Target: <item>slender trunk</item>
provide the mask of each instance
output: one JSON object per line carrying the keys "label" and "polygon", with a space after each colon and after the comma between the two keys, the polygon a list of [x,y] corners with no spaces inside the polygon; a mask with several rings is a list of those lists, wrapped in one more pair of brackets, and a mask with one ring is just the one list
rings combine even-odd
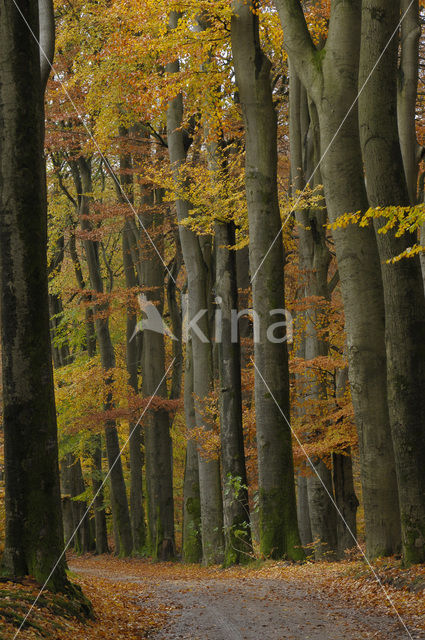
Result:
{"label": "slender trunk", "polygon": [[[333,232],[341,284],[347,336],[350,383],[359,440],[361,472],[366,525],[366,544],[369,557],[394,554],[400,547],[400,534],[397,484],[387,402],[386,357],[385,349],[383,288],[376,239],[372,229],[350,225]],[[309,34],[300,2],[296,0],[275,0],[284,29],[285,44],[292,62],[302,82],[316,106],[319,120],[322,161],[321,170],[330,222],[334,222],[341,214],[366,210],[368,205],[364,182],[356,105],[360,35],[360,0],[348,3],[332,2],[328,41],[322,51],[317,51]]]}
{"label": "slender trunk", "polygon": [[[232,46],[236,77],[245,125],[246,165],[246,190],[248,206],[250,245],[249,252],[251,276],[253,280],[253,308],[258,315],[259,340],[255,342],[255,400],[258,456],[260,543],[262,553],[267,556],[297,559],[304,555],[300,545],[297,521],[291,435],[288,425],[281,412],[289,419],[289,379],[286,335],[281,323],[275,323],[273,335],[269,335],[273,320],[270,313],[282,313],[285,307],[284,294],[284,259],[277,186],[277,119],[273,103],[270,73],[271,63],[260,48],[258,17],[253,11],[254,3],[237,1],[233,3],[234,12],[231,24]],[[263,377],[269,388],[265,387]]]}
{"label": "slender trunk", "polygon": [[397,103],[398,129],[403,162],[410,202],[414,206],[417,202],[417,184],[419,163],[423,150],[418,144],[416,134],[416,108],[419,68],[419,44],[421,32],[421,27],[419,13],[419,0],[405,0],[401,0],[401,12],[404,17],[401,27],[401,55],[398,73],[398,98]]}
{"label": "slender trunk", "polygon": [[[169,560],[175,555],[172,459],[172,444],[170,434],[170,416],[167,409],[157,407],[149,411],[145,424],[145,441],[147,504],[150,548],[154,559]],[[142,390],[145,397],[156,396],[165,400],[168,398],[167,385],[164,379],[165,367],[165,343],[163,334],[145,328],[142,357]],[[164,285],[164,267],[156,251],[145,242],[143,254],[144,258],[141,266],[142,284],[146,289],[146,297],[156,308],[161,318],[163,313]],[[141,215],[144,226],[154,238],[158,251],[162,256],[164,247],[163,238],[163,214],[159,210],[163,198],[159,189],[153,193],[154,199],[145,198],[143,209]]]}
{"label": "slender trunk", "polygon": [[[380,219],[375,221],[384,287],[386,330],[388,393],[389,410],[397,473],[401,518],[403,554],[407,562],[425,562],[425,466],[423,462],[425,454],[424,426],[425,422],[425,302],[420,265],[418,257],[387,264],[389,260],[411,245],[412,239],[408,233],[397,239],[395,231],[391,230],[384,234],[377,232],[386,219]],[[409,196],[404,172],[397,127],[397,68],[398,40],[392,37],[400,18],[400,0],[364,0],[362,16],[362,42],[360,64],[360,83],[369,77],[359,103],[360,128],[369,202],[372,207],[409,206]],[[378,67],[369,78],[373,62],[390,40]]]}
{"label": "slender trunk", "polygon": [[[28,27],[38,34],[38,4],[17,2],[28,25],[12,3],[0,3],[0,266],[3,408],[5,463],[6,542],[2,562],[5,571],[12,576],[33,575],[41,584],[48,578],[63,549],[63,531],[61,510],[56,419],[49,324],[47,270],[47,206],[43,150],[44,128],[43,99],[38,46]],[[49,588],[62,589],[67,587],[66,562],[62,558],[49,580]]]}
{"label": "slender trunk", "polygon": [[193,393],[193,358],[191,340],[186,345],[186,361],[184,391],[184,399],[186,426],[188,431],[183,490],[183,532],[182,553],[184,562],[195,563],[200,561],[202,557],[201,519],[200,498],[198,453],[196,441],[190,438],[190,430],[196,427],[195,411]]}
{"label": "slender trunk", "polygon": [[297,515],[301,544],[305,547],[312,544],[313,540],[310,517],[307,484],[307,477],[300,472],[299,472],[297,480]]}
{"label": "slender trunk", "polygon": [[96,553],[100,555],[108,552],[107,530],[105,513],[103,489],[101,489],[103,479],[102,466],[102,438],[101,434],[92,435],[90,443],[91,447],[92,466],[91,479],[93,495],[96,496],[93,504],[95,524],[95,535]]}
{"label": "slender trunk", "polygon": [[[134,552],[142,553],[146,544],[146,537],[145,520],[143,504],[143,479],[142,474],[143,464],[142,441],[142,426],[130,420],[129,425],[130,440],[129,445],[130,467],[130,513]],[[137,314],[134,305],[131,300],[127,305],[126,326],[126,363],[128,375],[128,382],[136,395],[138,392],[138,374],[139,350],[138,339],[134,337],[137,321]],[[134,248],[132,251],[133,235],[130,220],[125,220],[122,236],[123,263],[126,288],[134,291],[138,284],[133,260]],[[120,156],[120,184],[131,203],[134,201],[133,187],[134,183],[132,172],[132,159],[130,154],[123,151]],[[127,130],[121,126],[119,133],[122,138],[127,137]],[[126,202],[120,189],[118,193],[121,203]]]}
{"label": "slender trunk", "polygon": [[233,223],[225,223],[217,221],[215,225],[216,281],[216,289],[220,319],[218,324],[219,336],[215,335],[218,346],[218,358],[220,382],[220,426],[223,487],[223,503],[225,546],[225,566],[246,561],[252,549],[251,540],[247,481],[244,447],[242,416],[241,366],[239,337],[233,341],[232,322],[232,310],[238,309],[238,300],[236,276],[236,253],[227,247],[235,245],[235,232]]}
{"label": "slender trunk", "polygon": [[[290,65],[290,130],[291,180],[294,190],[302,190],[305,185],[304,175],[311,176],[320,157],[319,129],[317,123],[317,116],[313,103],[309,108],[307,94],[300,82],[292,65]],[[329,298],[327,283],[329,265],[331,258],[327,244],[325,227],[327,218],[326,210],[302,210],[295,213],[298,224],[300,264],[301,276],[304,280],[303,297],[307,299]],[[307,487],[309,515],[316,559],[333,558],[337,547],[337,514],[331,498],[333,494],[331,471],[323,461],[316,457],[312,461],[313,473],[307,477]],[[309,362],[320,356],[328,356],[329,346],[326,339],[319,338],[317,330],[317,302],[313,302],[307,310],[305,320],[304,350],[303,357]],[[308,400],[319,403],[327,398],[328,389],[319,376],[311,369],[306,372],[309,381],[307,385]],[[312,186],[318,187],[321,183],[319,172],[316,172]]]}
{"label": "slender trunk", "polygon": [[[196,425],[200,428],[205,427],[201,411],[203,402],[213,389],[212,352],[209,331],[207,294],[208,290],[207,272],[199,240],[195,233],[181,224],[179,230],[183,256],[188,275],[189,311],[189,322],[195,321],[197,315],[202,314],[196,325],[201,331],[191,331],[193,354],[195,409]],[[223,523],[220,475],[220,465],[218,460],[206,460],[199,454],[199,470],[203,559],[206,564],[220,562],[223,558]],[[183,101],[181,93],[169,103],[167,114],[168,149],[177,187],[181,179],[179,168],[184,163],[186,156],[183,133],[181,129],[183,114]],[[177,215],[179,224],[189,215],[190,206],[187,201],[179,199],[176,203]],[[176,28],[178,21],[178,14],[173,11],[170,15],[170,28]],[[178,61],[167,65],[168,73],[177,73],[179,69]]]}
{"label": "slender trunk", "polygon": [[332,458],[333,466],[333,480],[336,504],[344,519],[338,518],[337,523],[338,551],[339,558],[344,558],[344,552],[355,547],[355,538],[357,538],[357,525],[356,516],[359,503],[354,488],[351,449],[349,449],[342,454],[333,454]]}
{"label": "slender trunk", "polygon": [[[102,468],[102,439],[101,434],[95,434],[90,438],[89,447],[92,465],[91,480],[92,490],[95,497],[93,506],[94,512],[96,554],[108,553],[107,529],[103,489],[101,488],[103,479]],[[82,293],[82,298],[87,301],[91,301],[92,297],[91,293],[86,292],[86,284],[83,274],[76,246],[75,235],[72,234],[69,244],[70,253],[78,285]],[[95,357],[96,349],[96,335],[94,323],[93,311],[92,307],[87,307],[85,313],[85,319],[86,339],[84,347],[89,358]],[[76,179],[76,184],[80,186],[79,191],[82,192],[79,174],[75,173],[76,168],[74,165],[74,176]],[[82,194],[79,197],[81,205]]]}
{"label": "slender trunk", "polygon": [[[119,441],[115,420],[107,420],[105,427],[105,436],[107,456],[110,472],[111,502],[114,518],[115,532],[119,541],[119,554],[124,555],[130,555],[133,547],[131,528],[127,497],[121,459]],[[102,367],[106,373],[115,367],[115,354],[109,330],[108,319],[105,315],[105,304],[101,302],[94,305],[95,309],[95,324],[100,353]],[[82,230],[92,230],[88,219],[90,195],[92,191],[91,172],[90,165],[84,158],[80,157],[78,163],[81,174],[82,189],[80,214]],[[85,240],[84,245],[92,290],[100,294],[104,293],[96,242]],[[112,399],[109,395],[104,409],[111,409],[113,405]]]}
{"label": "slender trunk", "polygon": [[[344,552],[356,546],[357,532],[357,511],[359,504],[355,491],[354,484],[351,448],[349,448],[341,454],[333,454],[332,458],[333,466],[333,480],[335,500],[342,517],[338,517],[337,525],[338,545],[338,554],[340,558],[344,558]],[[348,382],[348,371],[346,368],[337,372],[336,377],[336,398],[346,395]]]}

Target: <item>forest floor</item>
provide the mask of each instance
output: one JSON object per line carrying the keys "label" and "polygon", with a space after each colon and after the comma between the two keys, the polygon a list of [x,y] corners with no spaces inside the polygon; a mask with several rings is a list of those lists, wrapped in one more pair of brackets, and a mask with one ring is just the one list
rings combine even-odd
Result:
{"label": "forest floor", "polygon": [[[93,604],[96,620],[83,623],[62,614],[52,606],[36,607],[30,619],[35,625],[22,630],[16,640],[51,638],[58,640],[139,640],[146,638],[157,640],[357,640],[369,638],[381,640],[425,639],[425,566],[404,570],[394,561],[380,562],[375,568],[385,588],[388,598],[366,565],[358,561],[293,565],[282,562],[264,562],[253,566],[228,569],[171,563],[156,563],[140,559],[122,560],[112,557],[69,557],[72,579],[79,583]],[[6,640],[15,637],[10,617],[4,616],[6,609],[2,589],[13,590],[17,585],[0,585],[0,638]],[[408,628],[409,634],[397,618],[390,599]],[[28,591],[35,588],[27,584]]]}

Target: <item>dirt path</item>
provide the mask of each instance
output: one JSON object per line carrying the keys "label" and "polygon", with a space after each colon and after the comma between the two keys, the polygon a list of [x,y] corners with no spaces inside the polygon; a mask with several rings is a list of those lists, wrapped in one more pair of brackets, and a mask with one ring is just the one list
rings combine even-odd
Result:
{"label": "dirt path", "polygon": [[[176,576],[171,564],[169,574],[161,569],[156,577],[152,571],[145,577],[138,571],[132,574],[130,563],[126,573],[114,571],[112,580],[144,584],[140,592],[148,595],[143,597],[143,605],[154,609],[166,606],[168,613],[168,624],[150,637],[159,640],[357,640],[369,638],[380,640],[408,640],[409,636],[393,618],[349,605],[342,600],[331,598],[313,584],[308,584],[296,579],[271,579],[251,574],[234,578],[205,577],[195,578]],[[84,567],[82,561],[71,568],[78,573],[108,578],[108,574],[104,570]],[[425,638],[425,636],[412,633],[414,640]]]}

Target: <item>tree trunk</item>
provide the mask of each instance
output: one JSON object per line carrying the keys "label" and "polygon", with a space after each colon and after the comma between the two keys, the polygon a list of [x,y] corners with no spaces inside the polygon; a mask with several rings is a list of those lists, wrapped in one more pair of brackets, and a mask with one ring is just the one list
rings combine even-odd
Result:
{"label": "tree trunk", "polygon": [[[329,346],[325,338],[320,339],[317,330],[317,298],[330,299],[327,283],[328,271],[331,258],[327,244],[325,227],[327,219],[326,210],[302,210],[295,213],[298,224],[299,246],[301,276],[304,281],[303,298],[315,300],[306,311],[304,339],[304,360],[311,361],[320,356],[328,356]],[[319,131],[315,107],[312,103],[309,110],[307,94],[300,82],[294,68],[290,64],[290,130],[291,182],[294,190],[302,190],[305,186],[305,175],[311,176],[320,157]],[[323,461],[315,457],[312,461],[312,475],[307,476],[307,488],[309,515],[316,559],[332,559],[335,555],[337,547],[337,513],[332,501],[333,493],[331,471]],[[312,369],[306,372],[308,379],[306,387],[308,398],[318,403],[326,399],[328,390],[318,374]],[[312,186],[317,187],[322,183],[318,171],[314,177]]]}
{"label": "tree trunk", "polygon": [[[209,332],[207,293],[208,289],[206,268],[199,240],[194,232],[180,224],[179,231],[183,256],[188,275],[189,311],[189,323],[196,320],[197,315],[202,314],[196,325],[200,331],[191,330],[193,354],[195,408],[196,426],[200,428],[205,427],[201,411],[201,405],[213,389],[212,351]],[[199,470],[203,559],[204,564],[220,562],[223,558],[223,521],[220,476],[220,465],[218,460],[206,460],[199,454]],[[183,106],[182,94],[178,94],[169,104],[167,114],[168,148],[177,188],[181,179],[179,168],[185,162],[186,154],[182,130]],[[187,201],[179,199],[175,202],[179,224],[189,215],[190,206]],[[178,21],[178,14],[173,11],[170,15],[170,28],[176,28]],[[167,65],[168,73],[177,73],[179,69],[178,61]]]}
{"label": "tree trunk", "polygon": [[236,253],[227,247],[235,245],[235,232],[233,223],[215,222],[216,288],[218,299],[218,311],[220,319],[218,326],[220,336],[215,335],[218,346],[218,358],[220,382],[220,426],[223,485],[223,501],[225,548],[225,565],[229,566],[233,564],[247,561],[252,551],[250,525],[247,480],[244,447],[242,416],[241,363],[239,337],[233,341],[232,322],[232,310],[238,309],[238,297],[236,277]]}
{"label": "tree trunk", "polygon": [[297,514],[300,537],[302,546],[305,547],[309,545],[313,542],[309,509],[308,493],[307,488],[307,477],[299,472],[297,482]]}
{"label": "tree trunk", "polygon": [[419,0],[405,0],[401,0],[401,12],[404,17],[401,27],[401,53],[398,75],[398,93],[397,108],[399,137],[410,203],[414,206],[417,202],[417,184],[419,161],[423,150],[418,144],[416,134],[416,108],[419,66],[419,43],[421,32],[421,27],[419,13]]}
{"label": "tree trunk", "polygon": [[[47,212],[44,157],[43,152],[44,126],[43,101],[38,45],[14,4],[2,2],[0,8],[0,237],[1,258],[0,265],[3,403],[4,411],[6,538],[2,564],[8,575],[19,576],[30,574],[43,584],[63,553],[63,535],[59,477],[57,435],[49,322],[47,274]],[[38,35],[38,4],[17,2],[30,28]],[[67,588],[66,563],[62,558],[47,585],[54,589]]]}
{"label": "tree trunk", "polygon": [[[131,555],[133,545],[131,527],[126,490],[122,466],[118,436],[115,420],[107,420],[105,427],[105,438],[107,455],[110,473],[111,503],[114,516],[115,532],[119,541],[119,554],[124,555]],[[104,316],[106,311],[104,303],[94,303],[96,333],[99,346],[102,367],[106,373],[115,367],[115,354],[109,330],[108,318]],[[82,229],[86,231],[92,230],[88,219],[90,195],[92,191],[91,173],[90,164],[81,156],[78,161],[81,177],[82,186],[80,215]],[[103,285],[96,242],[89,240],[84,240],[84,245],[92,290],[100,294],[103,294]],[[105,407],[106,411],[113,407],[112,397],[108,397]]]}
{"label": "tree trunk", "polygon": [[100,555],[109,552],[108,545],[106,519],[104,503],[104,496],[103,489],[100,489],[103,481],[102,464],[102,439],[101,434],[92,435],[90,443],[92,449],[91,453],[92,459],[92,468],[91,479],[93,495],[96,496],[93,504],[95,524],[95,537],[96,553]]}
{"label": "tree trunk", "polygon": [[199,562],[202,558],[201,515],[200,503],[199,470],[197,445],[196,441],[190,438],[190,430],[196,427],[195,411],[193,393],[193,358],[191,340],[186,345],[186,363],[184,389],[184,399],[186,427],[188,431],[183,490],[183,531],[182,554],[184,562],[193,563]]}
{"label": "tree trunk", "polygon": [[[166,560],[173,558],[175,553],[172,460],[172,444],[170,434],[170,416],[167,409],[156,407],[148,412],[145,424],[145,440],[146,478],[150,550],[155,559]],[[166,380],[164,380],[165,368],[165,349],[164,334],[145,328],[143,332],[142,375],[142,389],[144,397],[156,396],[165,400],[168,398]],[[164,285],[164,267],[157,253],[145,242],[143,246],[143,258],[141,266],[142,285],[145,289],[147,298],[156,308],[161,318],[163,311]],[[153,192],[154,199],[145,196],[141,215],[144,227],[155,240],[158,251],[162,256],[164,247],[163,236],[163,213],[157,210],[163,200],[160,189]]]}
{"label": "tree trunk", "polygon": [[[345,316],[351,390],[359,439],[361,471],[365,512],[367,552],[370,558],[396,553],[400,544],[398,497],[394,458],[388,414],[384,322],[383,288],[375,236],[372,229],[351,225],[333,232],[338,263]],[[366,210],[368,205],[364,182],[356,105],[360,32],[360,0],[348,3],[332,2],[329,34],[325,47],[319,51],[315,48],[308,31],[300,2],[296,0],[275,0],[284,30],[285,45],[292,63],[316,106],[319,120],[322,159],[321,170],[330,222],[334,222],[341,214]]]}
{"label": "tree trunk", "polygon": [[344,519],[338,518],[337,522],[338,554],[339,558],[343,559],[345,551],[351,549],[356,546],[357,530],[356,516],[359,503],[354,489],[351,450],[350,448],[343,454],[333,454],[332,458],[333,462],[333,480],[336,504]]}
{"label": "tree trunk", "polygon": [[[129,444],[130,466],[130,513],[134,552],[140,553],[144,551],[146,543],[146,533],[143,500],[143,477],[142,426],[131,420],[129,424],[130,439]],[[139,347],[138,340],[134,335],[137,323],[137,313],[133,301],[130,301],[127,306],[126,325],[126,363],[128,375],[128,382],[136,395],[138,392],[138,377]],[[132,246],[134,239],[130,220],[125,220],[122,238],[123,263],[126,286],[128,290],[133,290],[133,298],[136,296],[134,291],[138,284],[133,259],[135,250]],[[123,190],[130,202],[134,202],[134,180],[131,171],[133,167],[131,155],[123,150],[120,156],[120,183]],[[125,204],[125,199],[121,190],[118,190],[118,195],[121,202]],[[127,131],[124,127],[120,127],[120,136],[125,138]]]}
{"label": "tree trunk", "polygon": [[[404,259],[393,264],[386,263],[413,243],[408,233],[398,239],[393,229],[384,234],[377,231],[386,222],[383,217],[375,222],[384,288],[386,331],[388,398],[397,474],[401,519],[403,553],[406,562],[425,562],[425,466],[423,462],[425,451],[425,302],[419,258]],[[360,83],[369,78],[359,101],[359,116],[363,155],[366,172],[368,197],[371,206],[409,206],[409,198],[399,141],[397,123],[397,73],[398,39],[393,37],[374,73],[369,77],[373,62],[380,54],[396,29],[400,18],[400,0],[364,0],[362,15],[362,42],[360,64]]]}
{"label": "tree trunk", "polygon": [[[249,253],[251,277],[253,281],[253,307],[259,318],[259,339],[254,346],[256,371],[255,380],[255,397],[259,482],[259,518],[261,551],[264,556],[298,558],[304,556],[300,544],[297,520],[291,438],[291,432],[281,412],[289,419],[289,380],[286,335],[280,322],[280,330],[273,333],[273,341],[268,334],[273,319],[270,314],[275,310],[282,314],[284,307],[284,260],[277,186],[277,119],[273,104],[270,73],[271,64],[260,48],[258,17],[253,11],[253,3],[238,1],[233,3],[234,12],[231,24],[231,38],[236,77],[245,125],[246,165],[246,189],[248,208],[250,243]],[[262,378],[267,382],[268,390]]]}

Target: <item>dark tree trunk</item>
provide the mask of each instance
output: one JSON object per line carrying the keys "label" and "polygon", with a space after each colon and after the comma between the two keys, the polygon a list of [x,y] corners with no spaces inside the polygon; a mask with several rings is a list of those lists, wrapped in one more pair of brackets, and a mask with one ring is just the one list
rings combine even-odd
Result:
{"label": "dark tree trunk", "polygon": [[225,549],[225,566],[246,561],[252,553],[246,468],[245,461],[242,415],[241,366],[239,337],[234,341],[232,329],[232,310],[238,309],[238,297],[236,277],[236,253],[227,247],[235,245],[235,235],[234,224],[216,221],[215,225],[216,283],[216,291],[218,298],[218,311],[220,315],[219,330],[222,335],[215,337],[218,342],[218,359],[220,382],[220,426],[223,485],[223,502]]}
{"label": "dark tree trunk", "polygon": [[283,329],[273,335],[278,341],[271,341],[268,335],[269,326],[276,321],[268,314],[274,310],[284,310],[284,257],[277,189],[277,119],[273,104],[270,72],[271,64],[260,47],[258,17],[253,11],[254,2],[233,2],[234,13],[231,24],[232,46],[236,77],[245,125],[246,165],[246,188],[248,208],[250,243],[249,254],[253,293],[253,307],[259,318],[259,339],[255,344],[255,397],[259,482],[259,515],[261,551],[265,556],[299,558],[304,556],[300,544],[297,520],[291,438],[291,432],[281,412],[289,419],[289,382],[287,346]]}
{"label": "dark tree trunk", "polygon": [[[394,229],[384,234],[376,232],[384,287],[386,332],[388,399],[396,465],[400,506],[403,552],[406,562],[425,562],[425,552],[425,429],[425,302],[419,257],[401,260],[393,264],[387,264],[389,260],[408,248],[415,240],[408,233],[397,239]],[[360,84],[369,79],[359,101],[360,129],[369,203],[373,207],[384,206],[408,206],[410,202],[400,147],[397,122],[397,75],[398,39],[392,38],[400,19],[400,0],[364,0],[362,15],[362,40],[360,64]],[[390,40],[379,65],[370,77],[373,61],[377,59]],[[383,218],[375,221],[376,231],[387,221]]]}
{"label": "dark tree trunk", "polygon": [[[169,560],[175,555],[174,522],[172,441],[170,434],[170,416],[167,408],[156,408],[148,411],[145,423],[145,444],[147,503],[150,548],[154,559]],[[143,329],[142,373],[142,390],[145,397],[155,396],[168,400],[167,385],[165,378],[165,349],[164,334],[147,329]],[[164,295],[164,266],[156,251],[147,242],[143,242],[143,258],[141,266],[142,284],[146,291],[146,297],[156,308],[162,318]],[[163,237],[163,214],[158,210],[162,201],[162,195],[159,189],[153,193],[154,198],[144,197],[143,208],[141,215],[144,227],[155,240],[156,246],[161,256],[164,248]]]}
{"label": "dark tree trunk", "polygon": [[301,544],[305,547],[309,545],[313,542],[309,509],[307,486],[307,477],[299,472],[297,482],[297,512],[298,522]]}
{"label": "dark tree trunk", "polygon": [[[143,502],[143,474],[142,429],[141,424],[130,420],[129,427],[130,440],[129,444],[130,466],[130,513],[134,552],[142,554],[146,545],[146,535],[145,518]],[[134,335],[137,322],[137,312],[133,301],[129,301],[127,306],[126,327],[126,363],[128,375],[128,382],[136,394],[139,390],[138,377],[139,348],[139,341]],[[130,220],[125,220],[122,238],[123,263],[126,286],[128,290],[133,290],[133,299],[135,296],[135,289],[138,284],[133,257],[137,253],[137,249],[133,247],[134,237]],[[124,192],[130,201],[134,203],[134,180],[132,172],[133,166],[131,155],[123,150],[120,156],[120,180],[122,191],[118,189],[118,195],[121,202],[125,204]],[[120,136],[125,138],[128,132],[124,127],[120,127]]]}
{"label": "dark tree trunk", "polygon": [[[393,449],[388,415],[383,288],[375,236],[372,229],[350,225],[333,232],[340,276],[347,336],[350,383],[359,439],[361,470],[366,526],[366,543],[368,556],[393,555],[400,547],[400,530],[398,512],[398,496]],[[285,45],[292,63],[317,108],[320,130],[322,162],[321,169],[329,218],[332,223],[342,214],[368,209],[368,205],[364,182],[356,105],[360,35],[361,1],[332,3],[328,38],[324,48],[318,52],[311,39],[299,0],[274,0],[284,29]]]}
{"label": "dark tree trunk", "polygon": [[333,454],[333,480],[335,499],[338,508],[344,519],[339,516],[337,522],[338,554],[340,558],[344,558],[344,552],[356,546],[357,532],[357,525],[356,516],[359,503],[354,489],[351,450],[350,448],[343,454]]}
{"label": "dark tree trunk", "polygon": [[183,562],[198,563],[202,558],[201,515],[200,503],[199,470],[197,445],[196,441],[190,438],[190,430],[196,427],[195,411],[193,393],[193,361],[191,340],[186,345],[186,360],[184,390],[184,399],[186,426],[189,434],[186,451],[183,493],[183,539],[182,548]]}
{"label": "dark tree trunk", "polygon": [[101,488],[103,480],[102,465],[102,437],[100,433],[92,436],[90,443],[92,449],[91,453],[92,459],[92,468],[91,479],[93,495],[96,496],[93,504],[95,524],[95,545],[97,554],[103,554],[109,551],[108,545],[106,519],[104,503],[104,494]]}
{"label": "dark tree trunk", "polygon": [[[38,46],[14,3],[0,2],[0,254],[2,369],[4,414],[6,538],[2,563],[5,570],[11,576],[32,575],[42,584],[47,578],[63,551],[63,531],[61,510],[56,421],[49,322],[47,275],[47,215],[45,173],[43,150],[44,128],[43,99]],[[18,5],[31,29],[38,35],[38,4],[18,1]],[[49,588],[60,589],[67,587],[66,562],[62,558],[49,581]]]}

